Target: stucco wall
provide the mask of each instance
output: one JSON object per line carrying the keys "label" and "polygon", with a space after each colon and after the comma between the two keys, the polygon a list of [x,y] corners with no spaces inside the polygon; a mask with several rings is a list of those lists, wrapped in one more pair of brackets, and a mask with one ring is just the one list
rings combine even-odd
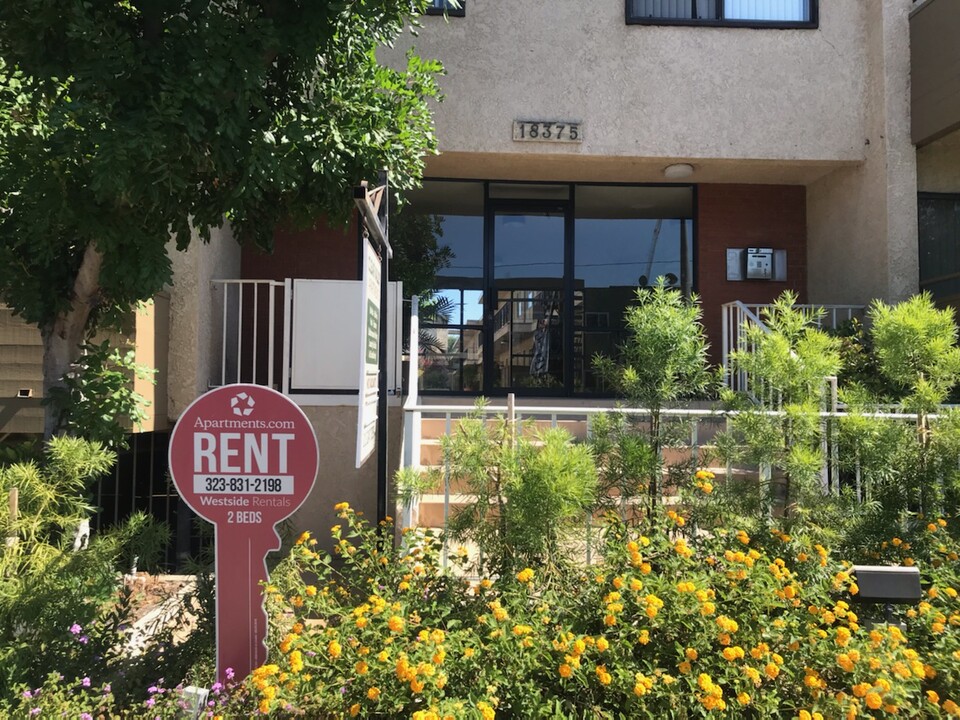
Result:
{"label": "stucco wall", "polygon": [[[612,1],[585,3],[581,0],[518,3],[501,0],[469,2],[465,18],[426,17],[419,38],[403,42],[391,59],[413,42],[421,54],[441,58],[448,72],[441,84],[447,95],[436,111],[437,131],[443,152],[512,153],[514,164],[529,155],[632,158],[751,159],[855,161],[863,159],[862,102],[867,80],[865,68],[867,11],[862,0],[821,1],[819,30],[750,29],[624,25],[624,3]],[[585,138],[581,145],[552,146],[512,141],[511,124],[514,119],[582,120]]]}
{"label": "stucco wall", "polygon": [[220,328],[213,328],[214,319],[220,316],[217,295],[213,293],[210,282],[213,279],[240,277],[240,246],[234,241],[229,225],[221,229],[212,231],[210,243],[203,243],[195,235],[188,250],[180,253],[172,244],[168,247],[174,274],[173,285],[170,290],[168,411],[172,421],[199,395],[208,389],[208,384],[219,361],[219,349],[216,344],[221,335]]}
{"label": "stucco wall", "polygon": [[917,162],[918,190],[924,192],[953,193],[960,192],[960,129],[938,140],[917,149]]}
{"label": "stucco wall", "polygon": [[863,4],[867,16],[867,87],[863,105],[864,121],[862,144],[864,162],[856,167],[842,168],[808,186],[808,239],[809,293],[811,302],[862,304],[877,296],[894,302],[916,292],[918,283],[916,178],[916,153],[910,139],[908,14],[911,6],[910,0],[881,0]]}
{"label": "stucco wall", "polygon": [[[333,509],[336,503],[347,502],[372,522],[376,522],[377,477],[375,455],[371,456],[360,470],[355,468],[357,420],[357,406],[304,406],[303,410],[316,431],[319,445],[320,464],[315,487],[305,502],[290,520],[296,534],[308,529],[318,538],[320,546],[329,551],[331,547],[329,528],[339,522]],[[392,479],[398,465],[402,436],[402,410],[393,406],[389,411],[389,479],[392,490]],[[392,503],[388,501],[388,513],[393,516],[395,511]]]}

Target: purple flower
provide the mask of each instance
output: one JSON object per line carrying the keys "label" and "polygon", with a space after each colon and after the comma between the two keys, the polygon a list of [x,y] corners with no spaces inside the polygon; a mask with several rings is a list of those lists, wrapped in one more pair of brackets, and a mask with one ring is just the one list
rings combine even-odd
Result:
{"label": "purple flower", "polygon": [[84,635],[80,637],[79,636],[78,641],[83,644],[87,644],[89,639],[88,636]]}
{"label": "purple flower", "polygon": [[27,699],[31,699],[33,697],[33,693],[28,689],[24,691],[23,692],[23,697]]}
{"label": "purple flower", "polygon": [[145,703],[147,707],[151,707],[152,708],[155,704],[156,701],[155,698],[150,697]]}
{"label": "purple flower", "polygon": [[41,709],[38,707],[36,707],[31,709],[29,714],[32,716],[39,714]]}
{"label": "purple flower", "polygon": [[148,693],[152,694],[156,694],[159,690],[157,686],[156,687],[155,685],[148,688]]}
{"label": "purple flower", "polygon": [[105,694],[109,694],[112,690],[112,688],[110,684],[106,684],[103,688],[103,693]]}
{"label": "purple flower", "polygon": [[93,720],[93,718],[91,714],[84,712],[80,714],[80,720]]}
{"label": "purple flower", "polygon": [[218,682],[216,682],[212,685],[211,690],[215,693],[219,692],[223,687],[222,683]]}
{"label": "purple flower", "polygon": [[233,669],[228,667],[225,672],[226,677],[229,681],[230,680],[234,679],[235,673]]}
{"label": "purple flower", "polygon": [[90,687],[91,685],[91,681],[89,677],[85,677],[82,679],[82,683],[83,687]]}
{"label": "purple flower", "polygon": [[75,623],[70,626],[69,630],[72,634],[76,635],[80,633],[82,631],[82,627],[79,624]]}

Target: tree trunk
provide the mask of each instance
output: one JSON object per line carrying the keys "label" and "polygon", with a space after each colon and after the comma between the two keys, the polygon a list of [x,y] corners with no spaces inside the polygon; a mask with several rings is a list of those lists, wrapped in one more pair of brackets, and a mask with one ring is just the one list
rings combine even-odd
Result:
{"label": "tree trunk", "polygon": [[[99,300],[99,279],[103,256],[91,242],[86,248],[74,282],[70,307],[55,318],[52,322],[41,327],[43,347],[43,398],[49,398],[51,389],[64,386],[63,380],[71,365],[79,357],[81,344],[86,337],[87,325],[92,311]],[[47,404],[44,417],[44,439],[48,440],[58,431],[59,418],[55,408]]]}

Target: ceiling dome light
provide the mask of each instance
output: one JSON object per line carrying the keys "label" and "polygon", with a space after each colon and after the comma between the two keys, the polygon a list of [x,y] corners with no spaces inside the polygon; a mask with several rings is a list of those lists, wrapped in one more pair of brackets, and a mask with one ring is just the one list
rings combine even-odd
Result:
{"label": "ceiling dome light", "polygon": [[680,163],[676,164],[672,164],[664,168],[663,173],[664,177],[668,179],[675,180],[684,179],[690,177],[694,171],[693,165],[685,163]]}

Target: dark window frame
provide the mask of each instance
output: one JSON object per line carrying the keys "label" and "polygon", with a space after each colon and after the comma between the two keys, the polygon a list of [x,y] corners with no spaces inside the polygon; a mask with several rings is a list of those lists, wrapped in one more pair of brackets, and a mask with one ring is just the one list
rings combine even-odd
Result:
{"label": "dark window frame", "polygon": [[430,4],[427,8],[425,14],[431,16],[465,17],[465,4],[466,0],[458,0],[459,8],[443,7]]}
{"label": "dark window frame", "polygon": [[777,21],[730,19],[665,18],[649,17],[637,17],[632,15],[630,9],[632,0],[624,0],[625,14],[625,24],[631,25],[683,26],[694,27],[746,28],[759,29],[819,29],[819,0],[807,0],[810,4],[810,21]]}
{"label": "dark window frame", "polygon": [[[429,389],[418,389],[422,397],[504,397],[512,390],[492,388],[492,352],[486,347],[487,337],[493,335],[486,332],[490,299],[486,290],[492,282],[492,216],[492,205],[517,203],[518,207],[531,203],[569,203],[565,245],[565,301],[568,308],[574,308],[573,279],[575,255],[574,218],[577,186],[618,187],[661,187],[665,188],[688,187],[692,193],[692,201],[687,251],[693,260],[691,266],[690,289],[695,294],[699,294],[700,267],[697,261],[699,250],[699,185],[694,182],[638,182],[555,180],[519,180],[504,178],[478,179],[446,176],[427,176],[422,180],[455,183],[484,183],[484,272],[482,282],[485,294],[484,307],[485,321],[479,328],[483,334],[483,391]],[[573,391],[573,321],[565,322],[564,339],[564,362],[571,365],[564,368],[564,388],[522,388],[522,394],[527,397],[572,398],[583,400],[616,398],[614,391]],[[490,198],[490,186],[502,183],[513,185],[548,185],[567,186],[570,190],[568,200],[539,200]],[[447,328],[461,330],[477,330],[478,326],[459,323],[420,323],[423,328]]]}

